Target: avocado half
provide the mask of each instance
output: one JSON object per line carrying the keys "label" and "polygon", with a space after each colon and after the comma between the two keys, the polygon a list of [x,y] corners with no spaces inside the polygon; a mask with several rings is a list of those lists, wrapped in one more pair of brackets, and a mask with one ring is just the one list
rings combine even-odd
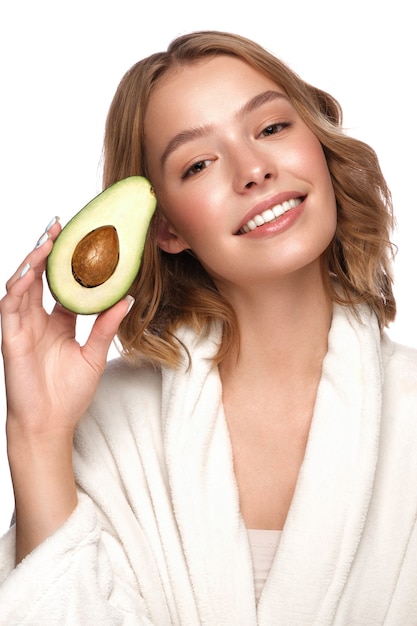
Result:
{"label": "avocado half", "polygon": [[68,310],[80,314],[95,314],[106,310],[126,295],[136,276],[141,263],[146,236],[152,216],[156,207],[156,197],[150,182],[142,176],[132,176],[117,182],[110,186],[93,199],[68,222],[58,236],[47,260],[46,275],[48,286],[55,300]]}

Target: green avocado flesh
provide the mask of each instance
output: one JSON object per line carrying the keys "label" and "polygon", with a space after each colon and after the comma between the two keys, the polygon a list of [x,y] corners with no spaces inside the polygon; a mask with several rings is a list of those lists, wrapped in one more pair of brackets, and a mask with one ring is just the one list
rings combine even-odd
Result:
{"label": "green avocado flesh", "polygon": [[80,314],[95,314],[104,311],[126,295],[138,272],[141,263],[146,236],[152,216],[156,207],[156,198],[150,182],[142,176],[133,176],[117,182],[99,194],[74,216],[65,226],[57,238],[47,260],[46,277],[51,292],[56,301],[68,310]]}

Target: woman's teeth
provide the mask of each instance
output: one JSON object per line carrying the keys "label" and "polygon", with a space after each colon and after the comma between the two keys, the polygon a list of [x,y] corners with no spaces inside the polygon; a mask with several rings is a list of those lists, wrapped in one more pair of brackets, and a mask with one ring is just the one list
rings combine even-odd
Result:
{"label": "woman's teeth", "polygon": [[294,198],[277,205],[255,216],[250,220],[240,229],[238,234],[247,233],[254,230],[259,226],[273,221],[291,209],[300,205],[302,201],[302,198]]}

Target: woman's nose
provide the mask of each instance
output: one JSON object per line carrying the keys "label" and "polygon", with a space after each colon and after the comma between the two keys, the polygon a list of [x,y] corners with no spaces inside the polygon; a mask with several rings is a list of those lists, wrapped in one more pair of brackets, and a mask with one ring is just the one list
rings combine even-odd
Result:
{"label": "woman's nose", "polygon": [[265,181],[274,177],[275,167],[271,160],[270,156],[261,151],[249,146],[239,148],[238,153],[235,157],[235,186],[238,191],[241,192],[263,184]]}

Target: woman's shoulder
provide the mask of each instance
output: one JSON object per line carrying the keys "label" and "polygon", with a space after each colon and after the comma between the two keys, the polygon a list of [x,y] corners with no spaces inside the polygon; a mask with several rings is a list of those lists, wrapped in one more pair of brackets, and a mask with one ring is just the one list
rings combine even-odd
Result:
{"label": "woman's shoulder", "polygon": [[98,390],[102,391],[115,388],[127,391],[144,386],[148,388],[149,385],[160,383],[161,377],[161,371],[159,367],[148,362],[142,361],[137,363],[131,362],[122,357],[117,357],[107,362],[106,367],[101,378]]}
{"label": "woman's shoulder", "polygon": [[400,404],[407,403],[412,409],[412,413],[417,416],[417,348],[394,341],[384,332],[382,339],[381,347],[382,353],[382,359],[384,374],[383,378],[385,394],[395,399],[396,402]]}
{"label": "woman's shoulder", "polygon": [[405,370],[408,369],[410,374],[414,375],[417,371],[417,349],[415,347],[392,340],[385,331],[382,335],[382,340],[381,344],[382,348],[382,356],[385,369],[407,373]]}
{"label": "woman's shoulder", "polygon": [[120,356],[108,362],[101,378],[93,400],[79,423],[79,430],[88,429],[93,421],[102,430],[113,429],[116,423],[119,427],[123,422],[138,421],[145,421],[155,415],[159,416],[160,412],[162,388],[161,373],[159,369],[149,364],[132,365]]}

